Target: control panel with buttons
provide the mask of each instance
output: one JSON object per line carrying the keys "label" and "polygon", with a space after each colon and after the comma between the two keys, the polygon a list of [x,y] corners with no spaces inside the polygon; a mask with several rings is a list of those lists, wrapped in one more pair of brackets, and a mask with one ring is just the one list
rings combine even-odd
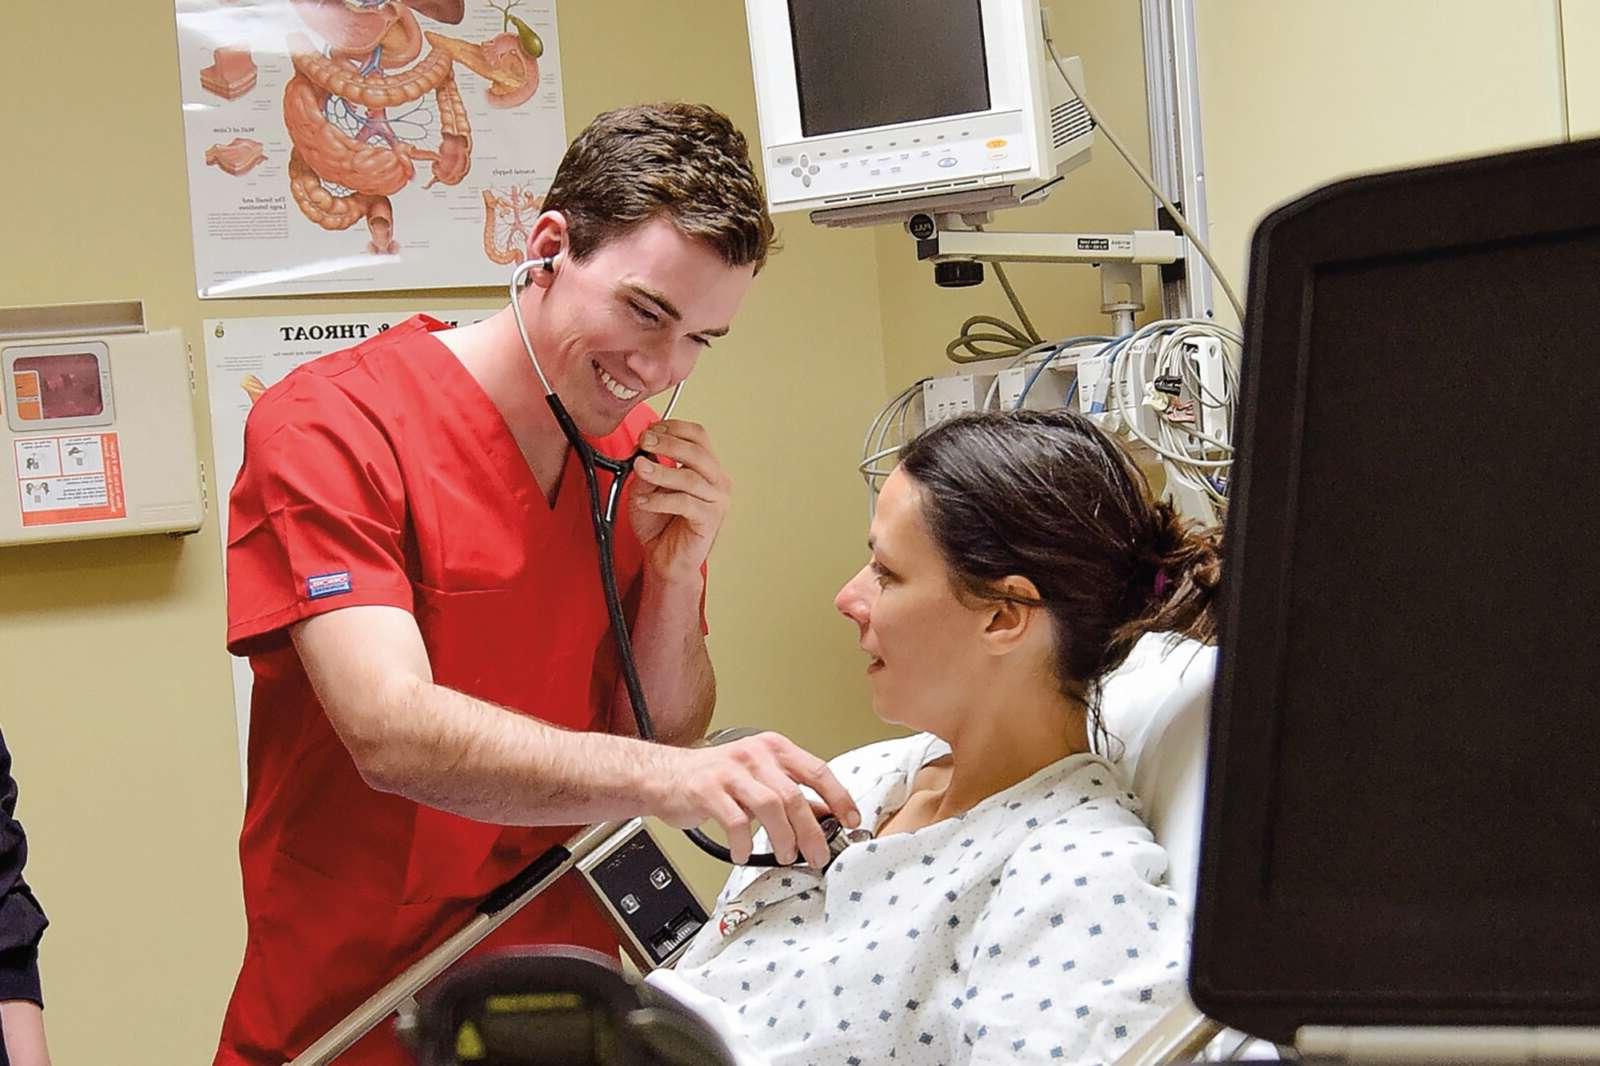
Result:
{"label": "control panel with buttons", "polygon": [[707,913],[687,884],[680,878],[643,821],[635,818],[603,845],[579,862],[578,868],[620,936],[622,946],[636,964],[646,971],[671,964],[707,920]]}
{"label": "control panel with buttons", "polygon": [[913,195],[928,186],[1007,181],[1033,166],[1033,144],[1019,112],[998,112],[953,120],[940,126],[918,125],[916,135],[901,140],[878,131],[807,140],[804,146],[781,146],[768,150],[766,176],[769,196],[774,208],[827,207],[850,201]]}

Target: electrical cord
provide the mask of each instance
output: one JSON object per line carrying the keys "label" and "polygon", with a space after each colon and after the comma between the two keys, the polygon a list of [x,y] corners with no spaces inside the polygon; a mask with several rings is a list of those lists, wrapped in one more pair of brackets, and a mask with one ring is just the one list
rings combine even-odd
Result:
{"label": "electrical cord", "polygon": [[[1063,351],[1086,344],[1095,343],[1104,343],[1109,346],[1117,344],[1120,339],[1099,335],[1086,335],[1068,338],[1042,346],[1035,351],[1047,348],[1053,348],[1049,355],[1036,366],[1025,382],[1017,401],[1017,407],[1022,407],[1028,395],[1045,370],[1049,368]],[[1030,351],[1018,359],[1014,365],[1024,362],[1034,351]],[[1095,355],[1104,354],[1108,349],[1103,347]],[[1075,393],[1077,384],[1075,379],[1072,388]],[[998,387],[998,378],[991,391]],[[986,401],[986,409],[991,405]]]}
{"label": "electrical cord", "polygon": [[1000,262],[992,262],[996,276],[1021,323],[1025,334],[1033,344],[1039,344],[1042,339],[1011,284],[1004,267]]}
{"label": "electrical cord", "polygon": [[[990,264],[1012,308],[1021,324],[1021,328],[1002,319],[988,315],[972,315],[963,324],[960,332],[946,347],[946,357],[959,365],[1015,355],[1027,347],[1042,344],[1042,338],[1011,283],[1007,272],[1000,262]],[[976,326],[988,326],[1001,331],[997,334],[972,332]],[[974,226],[974,232],[984,232],[984,226]],[[978,345],[993,345],[987,351]]]}
{"label": "electrical cord", "polygon": [[[872,514],[878,492],[884,479],[891,473],[893,468],[880,466],[883,461],[897,455],[910,436],[910,431],[907,424],[911,407],[920,401],[923,385],[930,378],[923,378],[902,390],[878,411],[869,426],[863,442],[862,457],[857,467],[869,491],[868,514]],[[897,431],[899,439],[893,444],[887,443],[891,430]]]}
{"label": "electrical cord", "polygon": [[[1042,338],[1011,283],[1003,265],[997,262],[990,265],[1020,323],[1020,327],[995,316],[979,314],[965,320],[958,335],[947,344],[945,351],[947,359],[960,365],[1017,355],[1022,350],[1042,343]],[[991,328],[999,332],[974,332],[979,326]]]}
{"label": "electrical cord", "polygon": [[[1076,342],[1072,339],[1067,340],[1044,342],[1033,345],[1018,352],[1007,366],[1008,370],[1023,364],[1028,359],[1042,352],[1053,352],[1061,347]],[[1000,375],[997,374],[987,390],[980,409],[985,411],[997,409],[998,392],[1000,384]]]}
{"label": "electrical cord", "polygon": [[[951,362],[962,365],[1012,356],[1036,343],[1035,339],[1013,324],[995,316],[979,314],[969,317],[963,323],[957,336],[946,345],[945,354]],[[989,327],[999,332],[977,332],[977,327]]]}
{"label": "electrical cord", "polygon": [[1246,318],[1243,306],[1205,241],[1195,232],[1182,212],[1164,195],[1155,182],[1127,150],[1069,73],[1055,47],[1052,33],[1047,20],[1043,27],[1043,37],[1053,63],[1101,132],[1162,205],[1209,266],[1228,299],[1240,323]]}

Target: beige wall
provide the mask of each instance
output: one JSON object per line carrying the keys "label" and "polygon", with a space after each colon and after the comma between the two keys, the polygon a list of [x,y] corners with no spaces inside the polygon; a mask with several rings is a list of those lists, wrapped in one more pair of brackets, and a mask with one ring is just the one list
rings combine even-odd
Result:
{"label": "beige wall", "polygon": [[[234,845],[241,810],[231,698],[221,643],[223,600],[214,517],[197,537],[34,547],[0,552],[0,722],[16,755],[24,818],[35,845],[29,871],[55,923],[45,939],[44,974],[58,1062],[191,1063],[207,1056],[243,944]],[[883,734],[866,710],[853,635],[827,602],[861,554],[864,500],[852,471],[862,430],[886,391],[944,367],[942,347],[967,313],[1007,311],[997,285],[955,293],[937,289],[900,232],[821,231],[792,215],[779,220],[786,246],[757,285],[732,337],[712,351],[685,398],[684,413],[710,424],[739,489],[715,563],[709,610],[722,693],[718,722],[772,724],[826,755]],[[1600,131],[1600,83],[1577,61],[1560,82],[1561,16],[1568,60],[1594,53],[1600,26],[1593,2],[1538,0],[1446,2],[1199,0],[1201,65],[1215,245],[1240,285],[1248,228],[1271,205],[1309,186],[1351,172],[1558,138],[1568,99],[1574,131]],[[64,26],[56,3],[26,0],[7,6],[8,62],[0,71],[6,165],[0,171],[0,304],[143,297],[153,324],[179,326],[198,344],[202,317],[342,309],[479,305],[495,292],[326,300],[201,302],[194,298],[170,0],[98,4],[90,31]],[[702,0],[693,10],[636,0],[590,3],[560,4],[570,130],[608,105],[663,96],[708,99],[756,129],[739,0]],[[1084,56],[1088,91],[1130,146],[1143,153],[1146,135],[1138,7],[1130,0],[1050,0],[1063,50]],[[1104,145],[1046,204],[999,221],[1012,229],[1114,229],[1149,225],[1149,200],[1121,161]],[[1048,334],[1103,330],[1093,271],[1021,266],[1013,274],[1039,327]],[[703,889],[718,882],[713,864],[693,859],[693,875]],[[206,440],[207,414],[199,401],[194,414]]]}
{"label": "beige wall", "polygon": [[1560,8],[1567,112],[1570,135],[1575,138],[1600,136],[1600,65],[1595,62],[1595,48],[1600,39],[1600,3],[1595,0],[1558,0]]}
{"label": "beige wall", "polygon": [[[1201,91],[1213,250],[1243,296],[1247,243],[1256,221],[1275,205],[1320,184],[1353,174],[1555,141],[1563,138],[1563,93],[1558,7],[1555,0],[1348,0],[1337,3],[1283,2],[1279,0],[1196,0]],[[1595,7],[1591,0],[1570,0],[1567,8]],[[1600,26],[1589,27],[1591,56]]]}
{"label": "beige wall", "polygon": [[[51,916],[42,962],[52,1039],[58,1063],[189,1063],[207,1061],[244,944],[235,847],[242,806],[231,695],[222,638],[224,603],[214,514],[200,535],[0,550],[0,724],[15,755],[23,818],[34,846],[28,872]],[[770,262],[729,337],[706,356],[680,410],[709,424],[737,486],[736,506],[714,560],[709,611],[722,694],[718,722],[775,725],[825,755],[883,734],[866,709],[853,631],[830,608],[831,593],[859,565],[865,513],[859,483],[850,476],[859,432],[884,391],[872,235],[829,235],[784,218],[785,250]],[[143,297],[153,325],[181,327],[198,349],[202,317],[342,309],[474,306],[499,297],[496,290],[371,298],[199,302],[194,294],[171,0],[98,4],[89,23],[63,22],[59,5],[43,0],[6,5],[7,62],[0,70],[5,162],[0,178],[0,304]],[[692,17],[676,5],[613,1],[559,4],[570,132],[607,106],[663,97],[709,100],[755,131],[741,2],[700,0]],[[721,886],[709,859],[693,867],[702,889]],[[194,415],[208,442],[203,382]]]}

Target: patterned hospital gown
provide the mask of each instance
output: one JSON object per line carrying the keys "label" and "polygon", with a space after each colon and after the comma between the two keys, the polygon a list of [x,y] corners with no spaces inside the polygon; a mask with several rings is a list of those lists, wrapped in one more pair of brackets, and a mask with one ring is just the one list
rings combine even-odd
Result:
{"label": "patterned hospital gown", "polygon": [[[773,1066],[882,1063],[933,1064],[1108,1062],[1123,1053],[1174,1004],[1184,986],[1189,920],[1176,895],[1162,884],[1167,861],[1112,767],[1098,756],[1083,754],[1062,759],[965,813],[912,832],[850,845],[822,876],[803,868],[735,871],[718,900],[711,920],[677,966],[676,977],[728,1004],[740,1034]],[[871,826],[904,804],[917,769],[949,752],[945,742],[925,734],[857,749],[830,764]]]}

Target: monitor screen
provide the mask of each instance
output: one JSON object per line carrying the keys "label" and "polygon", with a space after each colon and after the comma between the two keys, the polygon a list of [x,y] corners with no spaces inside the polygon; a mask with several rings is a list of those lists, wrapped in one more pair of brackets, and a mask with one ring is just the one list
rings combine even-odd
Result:
{"label": "monitor screen", "polygon": [[802,132],[811,137],[989,110],[991,103],[980,0],[789,0]]}
{"label": "monitor screen", "polygon": [[[1600,234],[1589,231],[1462,245],[1429,252],[1322,264],[1312,274],[1291,567],[1283,577],[1282,700],[1276,708],[1280,769],[1267,826],[1262,889],[1268,906],[1336,913],[1364,924],[1317,980],[1336,983],[1365,952],[1351,941],[1406,943],[1421,918],[1459,917],[1464,929],[1519,908],[1588,908],[1600,890],[1600,798],[1592,722],[1600,679],[1595,623],[1595,479],[1574,449],[1593,437],[1599,391],[1582,370],[1594,361],[1594,338],[1552,307],[1582,308],[1600,284]],[[1465,943],[1448,969],[1421,953],[1397,952],[1388,974],[1460,993],[1555,964],[1552,957]],[[1525,429],[1498,428],[1495,393],[1539,413]]]}

